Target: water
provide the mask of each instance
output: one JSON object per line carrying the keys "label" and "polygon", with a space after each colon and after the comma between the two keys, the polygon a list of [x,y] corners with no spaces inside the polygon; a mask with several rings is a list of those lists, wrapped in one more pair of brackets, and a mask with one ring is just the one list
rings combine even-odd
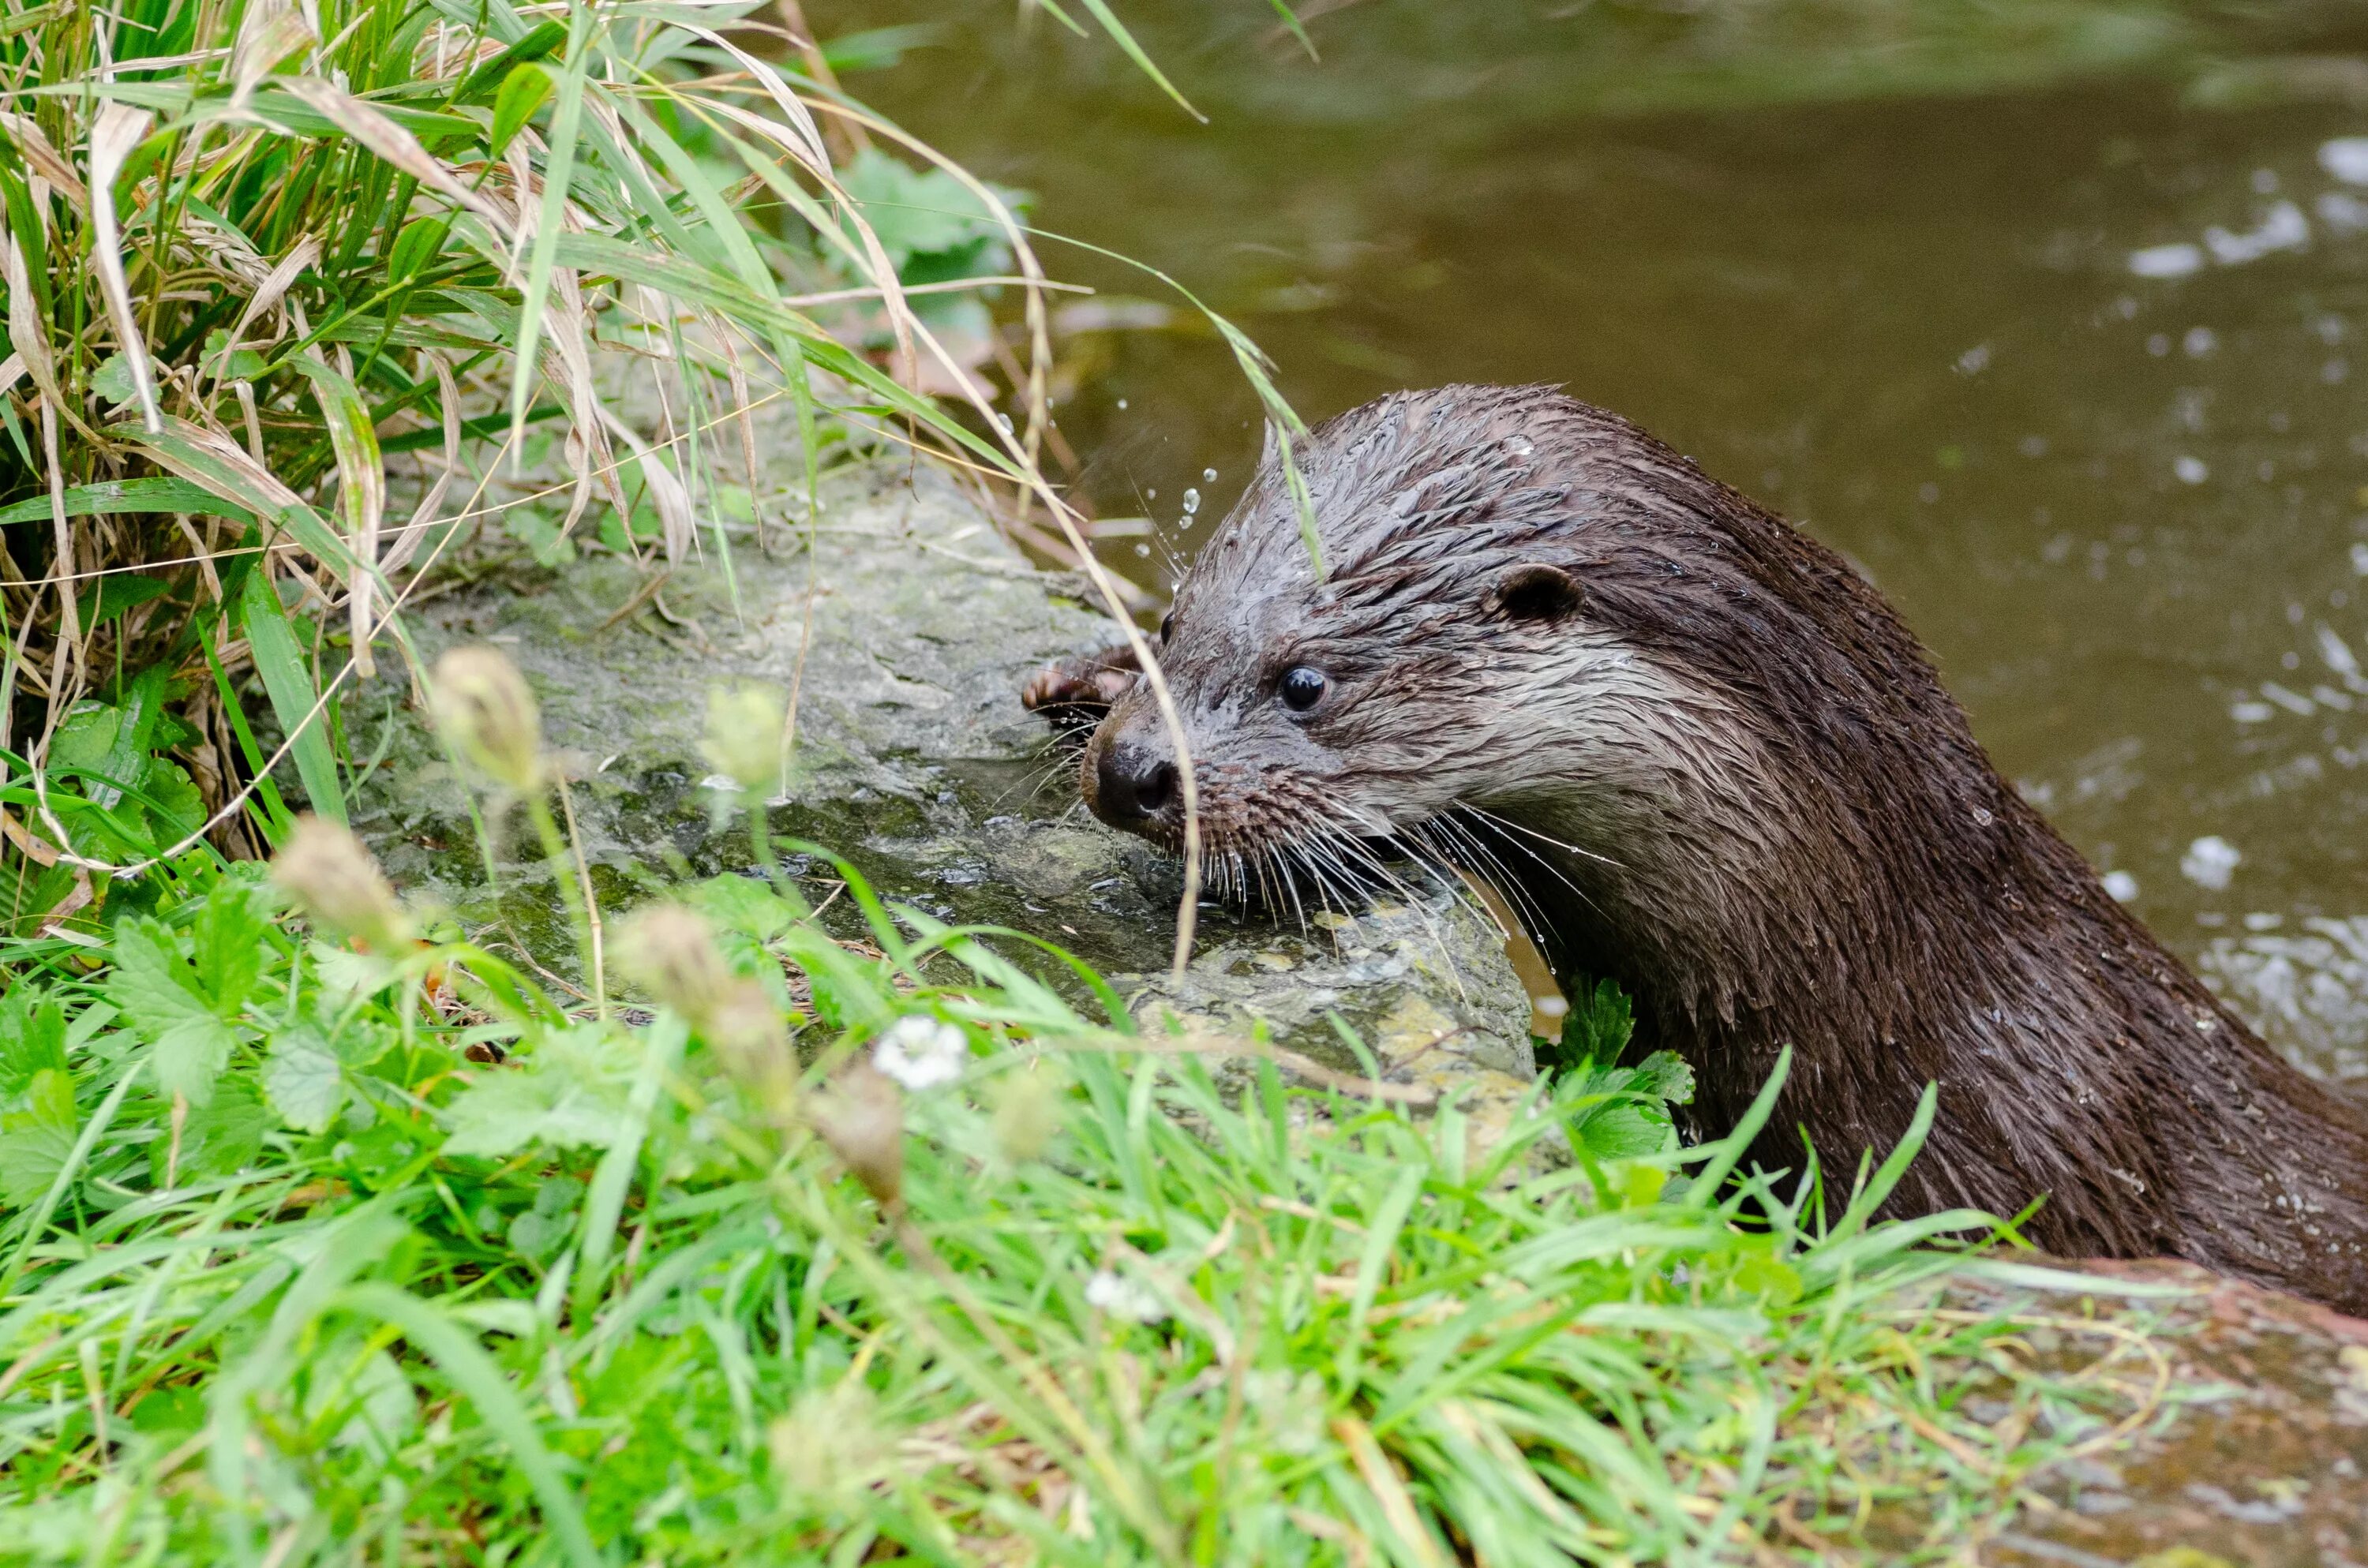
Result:
{"label": "water", "polygon": [[[2176,949],[2214,975],[2291,1051],[2328,1072],[2368,1075],[2368,7],[2176,7],[2052,0],[2022,11],[2047,47],[1916,28],[1961,7],[1823,6],[1834,36],[1770,23],[1799,6],[1304,6],[1325,62],[1309,63],[1257,4],[1137,4],[1123,12],[1211,123],[1197,126],[1103,46],[993,6],[853,89],[991,177],[1039,192],[1038,222],[1139,257],[1183,279],[1273,354],[1282,392],[1313,418],[1395,387],[1458,380],[1554,381],[1634,417],[1859,562],[1927,641],[1992,754]],[[1257,457],[1256,403],[1221,345],[1151,279],[1049,244],[1053,270],[1105,290],[1070,312],[1064,350],[1080,375],[1060,415],[1100,514],[1157,517],[1160,551],[1186,558],[1209,531],[1152,499],[1198,483],[1201,516],[1222,516]],[[925,7],[870,4],[811,13],[825,31],[919,16]],[[1148,575],[1148,548],[1113,544],[1113,562]]]}

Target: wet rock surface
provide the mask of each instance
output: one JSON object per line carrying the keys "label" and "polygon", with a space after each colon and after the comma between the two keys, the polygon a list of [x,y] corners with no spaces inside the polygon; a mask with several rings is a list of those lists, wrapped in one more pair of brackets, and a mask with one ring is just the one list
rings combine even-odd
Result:
{"label": "wet rock surface", "polygon": [[2039,1480],[2042,1501],[1979,1553],[1988,1568],[2102,1568],[2128,1563],[2152,1568],[2362,1568],[2368,1563],[2368,1323],[2171,1261],[2084,1267],[2185,1288],[2189,1294],[2151,1303],[2142,1315],[2161,1319],[2147,1345],[2165,1358],[2155,1415],[2131,1439],[2062,1465]]}
{"label": "wet rock surface", "polygon": [[[949,921],[1005,925],[1057,941],[1113,978],[1144,1021],[1213,1040],[1256,1033],[1339,1072],[1363,1071],[1343,1031],[1353,1030],[1391,1080],[1436,1091],[1458,1087],[1509,1104],[1531,1075],[1525,999],[1487,920],[1440,886],[1416,885],[1353,918],[1320,912],[1304,926],[1204,905],[1194,960],[1180,981],[1167,975],[1181,877],[1174,862],[1085,814],[1069,775],[1076,760],[1017,699],[1022,679],[1046,662],[1111,640],[1083,583],[1032,570],[947,479],[898,462],[844,473],[825,486],[810,574],[803,538],[676,572],[654,592],[630,562],[586,560],[554,575],[465,590],[429,604],[414,619],[425,658],[459,642],[491,642],[517,661],[541,701],[546,742],[569,767],[573,809],[603,907],[614,912],[676,879],[754,868],[749,835],[723,818],[700,751],[710,687],[739,678],[796,692],[797,738],[789,789],[769,812],[773,832],[843,854],[884,894]],[[572,944],[532,835],[514,821],[497,845],[489,889],[463,790],[399,681],[381,679],[356,704],[365,733],[387,748],[354,813],[398,884],[440,898],[466,921],[556,967]],[[796,858],[821,903],[837,876],[825,861]]]}

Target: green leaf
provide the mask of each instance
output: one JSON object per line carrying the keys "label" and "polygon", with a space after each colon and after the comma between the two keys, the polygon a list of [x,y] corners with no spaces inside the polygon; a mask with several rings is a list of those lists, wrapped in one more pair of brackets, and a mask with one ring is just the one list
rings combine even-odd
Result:
{"label": "green leaf", "polygon": [[934,43],[945,30],[939,23],[920,23],[882,27],[839,35],[820,44],[824,59],[835,74],[841,75],[890,68],[899,63],[908,51]]}
{"label": "green leaf", "polygon": [[540,335],[566,210],[574,184],[585,86],[589,68],[589,43],[593,34],[589,7],[573,8],[565,61],[548,136],[541,199],[522,286],[509,413],[513,436],[521,431],[538,378]]}
{"label": "green leaf", "polygon": [[340,1449],[359,1448],[381,1463],[392,1463],[393,1451],[417,1425],[419,1415],[416,1392],[394,1358],[384,1349],[370,1349],[359,1335],[347,1335],[311,1360],[313,1375],[302,1407],[307,1420],[317,1428],[324,1420],[347,1415],[328,1441]]}
{"label": "green leaf", "polygon": [[[124,690],[120,720],[106,756],[98,762],[97,770],[106,778],[131,790],[143,787],[170,672],[161,664],[142,671]],[[120,796],[120,790],[103,788],[91,793],[102,805],[113,805]]]}
{"label": "green leaf", "polygon": [[472,71],[454,96],[457,102],[467,102],[481,98],[486,93],[506,87],[518,66],[547,57],[567,40],[567,28],[554,21],[544,21],[528,32],[525,36]]}
{"label": "green leaf", "polygon": [[137,1033],[152,1045],[158,1086],[167,1095],[181,1094],[196,1106],[208,1105],[236,1039],[228,1025],[211,1010],[199,992],[196,974],[179,953],[171,933],[157,921],[142,917],[122,921],[116,926],[115,966],[107,982],[108,994],[124,1012]]}
{"label": "green leaf", "polygon": [[[395,281],[416,278],[429,269],[451,228],[449,217],[422,218],[406,225],[399,234],[388,256],[388,275]],[[441,440],[441,428],[427,432],[434,440]]]}
{"label": "green leaf", "polygon": [[345,1088],[339,1059],[313,1031],[300,1028],[282,1032],[275,1040],[264,1071],[264,1086],[270,1102],[287,1124],[309,1134],[324,1131],[334,1122],[345,1098]]}
{"label": "green leaf", "polygon": [[507,509],[501,519],[506,532],[526,547],[538,565],[554,570],[571,563],[577,556],[573,540],[560,531],[558,522],[537,506],[524,506]]}
{"label": "green leaf", "polygon": [[597,1030],[575,1030],[548,1038],[527,1061],[485,1074],[447,1107],[443,1114],[450,1134],[443,1151],[449,1155],[506,1156],[538,1142],[551,1147],[609,1146],[630,1131],[625,1107],[632,1062],[622,1055],[617,1043]]}
{"label": "green leaf", "polygon": [[342,1290],[333,1303],[343,1310],[376,1316],[396,1328],[410,1344],[432,1358],[475,1414],[508,1449],[513,1461],[533,1490],[562,1558],[575,1568],[601,1568],[606,1560],[587,1531],[574,1484],[540,1437],[538,1426],[520,1403],[511,1382],[473,1335],[461,1330],[451,1317],[432,1304],[386,1285],[366,1284]]}
{"label": "green leaf", "polygon": [[[934,269],[942,277],[999,272],[1009,267],[1009,256],[1002,229],[989,210],[963,183],[944,169],[916,170],[875,148],[866,148],[842,172],[842,184],[902,276],[916,257],[946,256],[975,250],[974,266],[956,270]],[[997,195],[1017,211],[1028,199],[1020,192],[998,190]]]}
{"label": "green leaf", "polygon": [[227,381],[254,381],[265,373],[268,364],[261,353],[253,348],[243,347],[232,352],[229,333],[222,328],[207,334],[201,351],[201,363],[206,372]]}
{"label": "green leaf", "polygon": [[[251,521],[252,513],[183,478],[148,477],[67,486],[63,497],[66,517],[188,513]],[[51,499],[44,495],[0,507],[0,525],[50,521],[52,516]]]}
{"label": "green leaf", "polygon": [[1590,990],[1576,986],[1558,1042],[1539,1041],[1539,1063],[1572,1071],[1617,1063],[1634,1034],[1634,1015],[1628,996],[1612,981],[1601,980]]}
{"label": "green leaf", "polygon": [[1672,1051],[1656,1051],[1636,1066],[1630,1087],[1639,1093],[1673,1104],[1691,1104],[1695,1091],[1695,1079],[1691,1068]]}
{"label": "green leaf", "polygon": [[10,1100],[24,1091],[36,1074],[52,1070],[63,1073],[68,1070],[63,1008],[60,999],[46,994],[28,983],[19,983],[0,999],[0,1101]]}
{"label": "green leaf", "polygon": [[549,72],[539,64],[525,61],[512,68],[502,79],[495,99],[488,156],[499,159],[509,143],[550,96],[553,85]]}
{"label": "green leaf", "polygon": [[[222,1081],[218,1092],[203,1104],[193,1099],[183,1127],[178,1159],[174,1174],[178,1182],[229,1176],[255,1165],[275,1119],[251,1078],[235,1074]],[[153,1180],[162,1187],[170,1153],[169,1137],[160,1137],[149,1145]]]}
{"label": "green leaf", "polygon": [[1111,10],[1105,0],[1079,0],[1082,4],[1130,59],[1181,108],[1197,120],[1206,123],[1206,117],[1195,108],[1160,70]]}
{"label": "green leaf", "polygon": [[138,394],[131,363],[120,351],[107,357],[92,374],[89,384],[91,389],[112,407],[119,407],[133,401]]}
{"label": "green leaf", "polygon": [[165,1094],[185,1096],[193,1106],[210,1106],[236,1039],[228,1025],[207,1014],[165,1028],[154,1040],[154,1063],[158,1085]]}
{"label": "green leaf", "polygon": [[722,875],[700,882],[679,892],[685,903],[708,915],[721,928],[742,933],[758,942],[769,941],[793,927],[809,911],[788,899],[768,882],[742,875]]}
{"label": "green leaf", "polygon": [[270,927],[261,910],[260,890],[252,884],[226,877],[209,891],[193,928],[196,972],[218,1016],[235,1018],[245,1005],[268,955],[268,936]]}
{"label": "green leaf", "polygon": [[317,690],[268,572],[255,572],[247,577],[241,593],[241,620],[268,695],[285,733],[294,737],[293,752],[299,775],[315,812],[341,823],[346,820],[346,808],[323,714],[316,714]]}
{"label": "green leaf", "polygon": [[61,723],[50,748],[49,760],[53,767],[99,769],[109,754],[123,720],[123,710],[91,698],[76,702]]}
{"label": "green leaf", "polygon": [[171,585],[162,579],[137,574],[111,573],[95,586],[78,596],[77,606],[84,627],[97,627],[136,607],[169,594]]}
{"label": "green leaf", "polygon": [[202,796],[186,770],[167,758],[153,757],[141,788],[148,801],[147,813],[152,820],[154,847],[159,851],[196,832],[207,816]]}
{"label": "green leaf", "polygon": [[314,967],[318,993],[325,1000],[331,1016],[366,996],[377,994],[395,983],[401,975],[396,966],[381,956],[356,951],[316,939],[306,946]]}
{"label": "green leaf", "polygon": [[35,1072],[26,1087],[26,1108],[0,1117],[0,1203],[19,1210],[30,1207],[45,1196],[72,1154],[77,1127],[72,1077],[62,1065]]}

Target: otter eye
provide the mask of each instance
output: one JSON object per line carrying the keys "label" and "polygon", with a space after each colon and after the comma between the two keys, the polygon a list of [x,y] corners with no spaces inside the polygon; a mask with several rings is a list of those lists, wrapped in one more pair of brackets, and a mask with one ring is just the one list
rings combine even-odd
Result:
{"label": "otter eye", "polygon": [[1306,712],[1322,698],[1328,687],[1327,676],[1312,667],[1302,665],[1291,667],[1282,676],[1278,688],[1280,697],[1286,707],[1294,711]]}

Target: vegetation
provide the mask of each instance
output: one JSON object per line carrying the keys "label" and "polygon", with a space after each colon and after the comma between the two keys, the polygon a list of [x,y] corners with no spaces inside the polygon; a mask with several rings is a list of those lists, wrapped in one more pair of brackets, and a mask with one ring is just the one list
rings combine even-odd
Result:
{"label": "vegetation", "polygon": [[[16,922],[64,919],[105,898],[104,871],[178,855],[202,835],[237,854],[271,839],[295,785],[324,813],[341,812],[341,690],[403,635],[397,610],[491,518],[550,562],[582,545],[673,560],[702,546],[726,561],[755,490],[754,409],[791,403],[810,478],[835,439],[925,440],[1027,490],[1042,432],[1041,370],[1016,362],[1008,427],[968,359],[986,350],[938,334],[985,270],[1018,269],[1037,315],[1036,267],[1001,197],[954,171],[915,176],[860,137],[860,114],[760,57],[794,42],[734,5],[634,8],[342,0],[292,9],[284,0],[131,0],[123,7],[37,6],[0,27],[0,235],[12,353],[0,368],[0,776],[40,779],[42,798],[9,838]],[[237,687],[252,672],[281,738],[267,756],[238,713]],[[973,405],[966,424],[916,388],[951,388]],[[154,748],[169,755],[137,779],[120,771]],[[751,481],[730,518],[726,474]]]}
{"label": "vegetation", "polygon": [[[841,446],[928,445],[1053,518],[1045,548],[1084,548],[1035,461],[1044,437],[1042,283],[1012,202],[848,106],[811,40],[734,6],[513,6],[506,0],[129,0],[19,8],[0,20],[0,220],[11,354],[0,372],[0,1563],[621,1563],[637,1562],[1685,1562],[1886,1538],[1945,1551],[2009,1509],[2032,1466],[2127,1429],[2111,1382],[2044,1369],[1987,1315],[1933,1310],[1929,1288],[1994,1221],[1873,1221],[1916,1140],[1847,1184],[1736,1171],[1749,1132],[1680,1149],[1667,1108],[1688,1086],[1668,1059],[1621,1065],[1625,1015],[1601,997],[1509,1131],[1489,1140],[1452,1104],[1418,1119],[1362,1080],[1292,1088],[1257,1044],[1206,1061],[1044,944],[886,906],[842,866],[856,932],[817,919],[825,891],[780,876],[720,878],[633,916],[575,907],[586,996],[564,994],[393,893],[337,818],[362,756],[341,715],[353,681],[411,664],[400,610],[493,539],[549,566],[595,550],[660,562],[767,542],[752,431],[761,405],[789,405],[809,483]],[[411,671],[495,820],[522,812],[571,889],[564,801],[515,670],[484,653]],[[721,698],[714,763],[754,792],[777,776],[778,699]],[[1003,278],[1018,291],[1023,355],[1008,359],[976,300]],[[1218,323],[1267,399],[1256,350]],[[781,863],[751,812],[757,865]]]}
{"label": "vegetation", "polygon": [[[662,1011],[573,1008],[507,963],[397,902],[345,830],[308,819],[274,864],[189,866],[163,915],[120,918],[106,971],[50,963],[9,990],[0,1042],[0,1561],[306,1562],[1635,1562],[1863,1537],[1871,1517],[1945,1548],[2009,1507],[2032,1465],[2111,1432],[2112,1392],[2044,1374],[1982,1313],[1935,1313],[1901,1290],[1963,1261],[1922,1244],[1988,1228],[1979,1215],[1871,1223],[1915,1142],[1844,1192],[1733,1172],[1750,1133],[1679,1150],[1665,1108],[1686,1085],[1668,1059],[1617,1068],[1625,1013],[1607,997],[1576,1023],[1566,1069],[1492,1142],[1450,1105],[1420,1122],[1360,1085],[1302,1090],[1252,1054],[1245,1078],[1144,1034],[1089,974],[1096,1022],[1045,983],[1059,957],[1012,933],[956,929],[881,903],[842,867],[863,932],[834,940],[795,881],[726,876],[634,915],[614,950]],[[529,699],[504,665],[454,655],[436,679],[448,733],[496,793],[541,789]],[[275,916],[290,895],[312,914],[313,935]],[[725,704],[718,759],[747,731]]]}

